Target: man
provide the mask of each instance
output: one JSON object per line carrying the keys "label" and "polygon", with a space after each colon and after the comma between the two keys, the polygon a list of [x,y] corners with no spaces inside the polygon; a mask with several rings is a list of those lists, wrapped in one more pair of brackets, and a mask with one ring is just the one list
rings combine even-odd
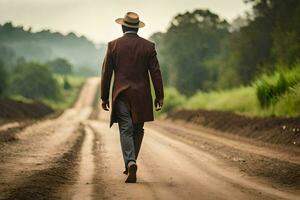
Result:
{"label": "man", "polygon": [[162,79],[154,43],[142,38],[137,35],[138,29],[146,26],[143,22],[139,20],[139,16],[133,12],[127,12],[125,17],[116,19],[116,23],[121,24],[124,35],[121,37],[108,43],[108,47],[102,68],[101,89],[102,108],[107,111],[109,110],[109,94],[112,75],[114,72],[114,80],[112,94],[112,104],[110,126],[115,122],[119,124],[120,140],[125,166],[125,170],[123,173],[127,175],[126,183],[136,183],[137,164],[136,164],[144,133],[143,127],[145,122],[154,120],[153,113],[153,106],[150,86],[149,73],[154,87],[156,97],[154,103],[157,111],[162,108],[164,95]]}

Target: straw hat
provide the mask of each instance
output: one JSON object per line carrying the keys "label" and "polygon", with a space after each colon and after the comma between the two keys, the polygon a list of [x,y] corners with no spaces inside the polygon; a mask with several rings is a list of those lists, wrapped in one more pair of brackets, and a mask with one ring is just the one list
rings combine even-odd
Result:
{"label": "straw hat", "polygon": [[145,26],[144,22],[140,21],[139,18],[138,14],[133,12],[127,12],[125,16],[123,17],[125,18],[119,18],[114,21],[117,23],[128,27],[135,28],[141,28]]}

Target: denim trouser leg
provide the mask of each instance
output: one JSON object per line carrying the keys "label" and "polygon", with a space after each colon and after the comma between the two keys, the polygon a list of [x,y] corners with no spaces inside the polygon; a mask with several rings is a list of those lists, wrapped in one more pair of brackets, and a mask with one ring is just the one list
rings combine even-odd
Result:
{"label": "denim trouser leg", "polygon": [[126,168],[129,161],[136,161],[139,152],[143,137],[144,133],[144,131],[143,127],[144,123],[133,124],[132,121],[130,113],[127,108],[125,103],[121,100],[117,99],[115,103],[115,109],[118,120],[119,129],[120,135],[120,139],[123,156],[125,167]]}

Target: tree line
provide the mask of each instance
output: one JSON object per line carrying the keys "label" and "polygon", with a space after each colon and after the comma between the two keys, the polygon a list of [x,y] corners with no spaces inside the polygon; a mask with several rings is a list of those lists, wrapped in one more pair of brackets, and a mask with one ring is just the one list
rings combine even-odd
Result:
{"label": "tree line", "polygon": [[87,75],[87,76],[99,74],[99,62],[102,60],[105,48],[105,44],[99,44],[96,48],[96,45],[83,36],[78,36],[72,32],[66,35],[64,35],[58,32],[52,32],[49,30],[43,30],[38,32],[34,32],[30,29],[26,29],[22,26],[15,26],[10,21],[2,25],[0,23],[0,59],[4,62],[15,62],[17,58],[21,57],[28,61],[35,61],[43,63],[53,60],[59,57],[67,59],[74,67],[74,72],[81,75]]}
{"label": "tree line", "polygon": [[55,75],[59,75],[63,77],[63,89],[68,90],[72,88],[66,76],[72,74],[72,69],[73,67],[67,60],[60,58],[44,63],[40,63],[31,61],[25,61],[25,59],[19,58],[14,65],[8,65],[8,63],[0,60],[0,97],[8,97],[16,95],[24,97],[30,99],[39,100],[44,99],[61,100],[62,98],[61,88],[59,83]]}
{"label": "tree line", "polygon": [[277,70],[291,69],[299,62],[300,54],[300,1],[296,0],[246,0],[245,2],[252,5],[252,11],[244,17],[239,17],[230,24],[226,20],[222,19],[216,14],[208,10],[197,10],[180,14],[173,18],[169,27],[165,33],[159,32],[152,35],[151,38],[156,44],[157,49],[165,84],[176,88],[182,93],[188,96],[193,95],[197,90],[205,91],[236,87],[242,85],[249,85],[256,79],[263,74],[267,74]]}

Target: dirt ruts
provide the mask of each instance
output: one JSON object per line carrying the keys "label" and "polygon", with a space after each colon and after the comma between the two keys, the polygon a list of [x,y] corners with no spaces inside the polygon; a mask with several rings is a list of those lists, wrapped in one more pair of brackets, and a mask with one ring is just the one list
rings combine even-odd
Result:
{"label": "dirt ruts", "polygon": [[63,153],[62,156],[57,159],[51,167],[41,170],[26,178],[25,182],[23,182],[18,186],[14,188],[10,191],[9,196],[4,199],[11,200],[30,200],[35,199],[37,200],[58,199],[61,197],[56,195],[56,191],[64,185],[70,184],[74,183],[75,176],[78,165],[79,153],[83,143],[85,135],[84,127],[81,126],[74,134],[78,134],[77,138],[74,144],[70,148],[67,152]]}

